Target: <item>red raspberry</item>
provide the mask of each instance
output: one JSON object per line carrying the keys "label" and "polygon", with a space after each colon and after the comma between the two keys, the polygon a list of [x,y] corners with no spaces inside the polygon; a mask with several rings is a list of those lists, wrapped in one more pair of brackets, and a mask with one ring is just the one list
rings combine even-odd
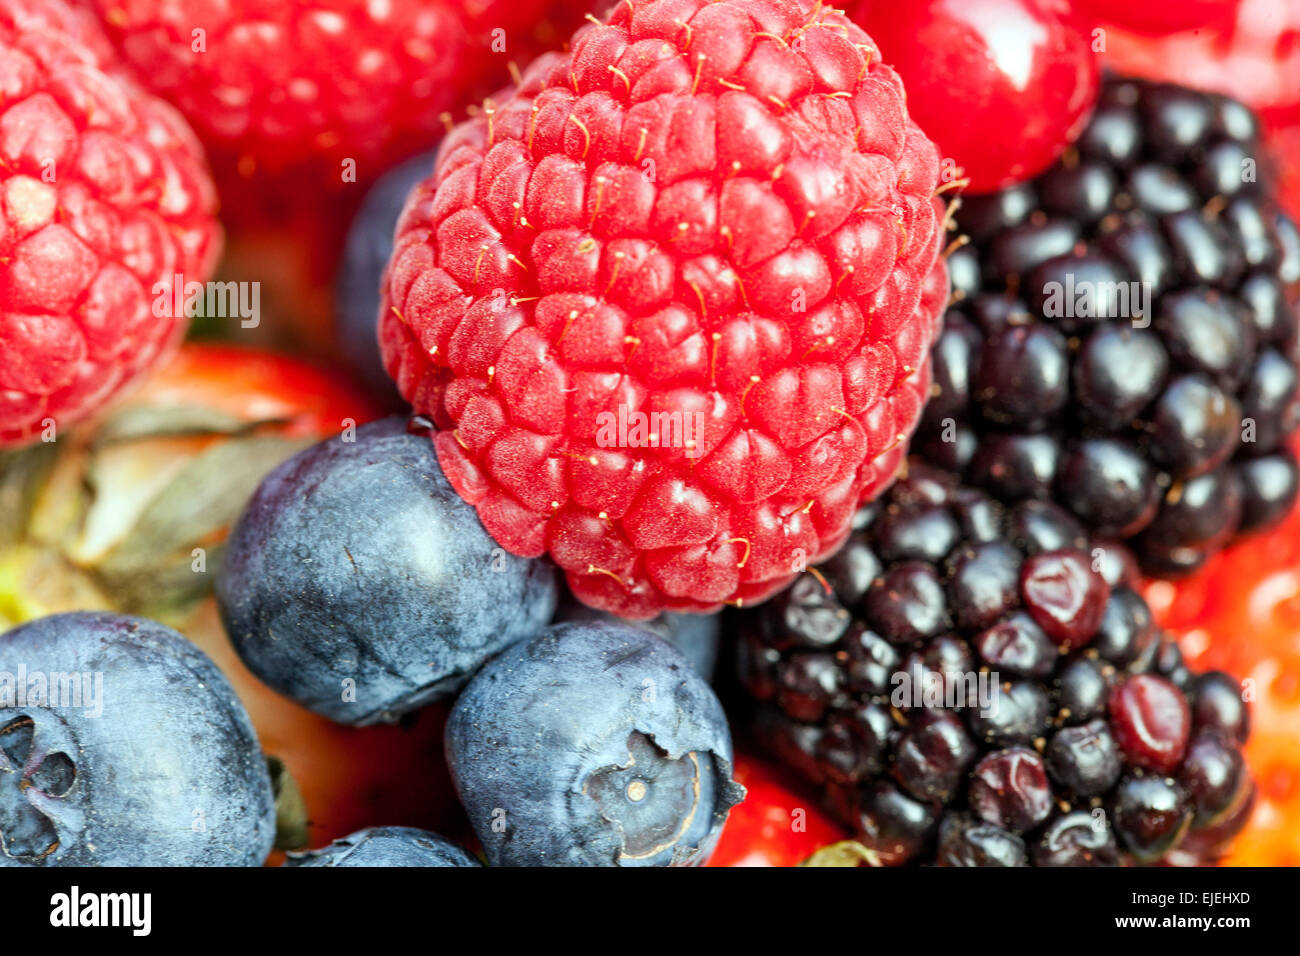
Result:
{"label": "red raspberry", "polygon": [[631,617],[762,600],[843,543],[855,507],[892,480],[929,387],[928,353],[947,294],[937,150],[907,117],[902,85],[868,36],[839,12],[801,0],[648,0],[615,7],[606,23],[582,26],[565,54],[543,56],[495,106],[448,134],[432,179],[415,189],[403,214],[386,275],[380,334],[387,367],[412,405],[440,425],[434,441],[445,473],[497,540],[516,555],[550,554],[585,602]]}
{"label": "red raspberry", "polygon": [[[354,158],[360,178],[369,178],[400,157],[429,147],[443,127],[440,115],[454,104],[463,87],[470,48],[487,44],[505,0],[480,0],[470,6],[487,19],[462,21],[461,5],[443,0],[240,0],[94,0],[129,65],[152,91],[178,106],[210,148],[232,154],[244,176],[295,167],[314,159],[330,165],[328,181],[341,182],[341,162]],[[502,25],[503,30],[515,24],[514,12]]]}
{"label": "red raspberry", "polygon": [[47,419],[59,428],[88,415],[149,366],[184,334],[185,320],[166,309],[157,317],[155,285],[183,274],[185,281],[207,281],[221,249],[215,193],[194,135],[172,108],[148,95],[111,65],[111,48],[92,17],[57,0],[0,0],[0,446],[26,442],[49,431]]}

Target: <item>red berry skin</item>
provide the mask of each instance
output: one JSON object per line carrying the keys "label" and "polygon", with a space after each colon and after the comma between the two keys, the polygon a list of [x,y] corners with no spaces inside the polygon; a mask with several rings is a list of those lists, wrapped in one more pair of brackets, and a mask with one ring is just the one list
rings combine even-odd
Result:
{"label": "red berry skin", "polygon": [[1227,21],[1208,28],[1156,36],[1107,27],[1106,67],[1118,73],[1171,82],[1229,95],[1248,104],[1272,130],[1300,120],[1300,4],[1275,0],[1244,0],[1229,5]]}
{"label": "red berry skin", "polygon": [[1179,689],[1166,679],[1155,675],[1136,675],[1117,684],[1111,692],[1109,703],[1110,723],[1117,743],[1127,763],[1163,774],[1170,774],[1176,770],[1185,753],[1191,728],[1191,715],[1186,699]]}
{"label": "red berry skin", "polygon": [[[906,116],[903,87],[867,35],[835,10],[803,0],[653,0],[614,7],[606,23],[582,26],[564,53],[543,57],[485,113],[447,135],[432,179],[415,189],[400,220],[385,282],[380,335],[387,368],[413,407],[439,424],[435,444],[445,473],[503,548],[522,555],[551,554],[580,600],[629,617],[649,617],[664,609],[703,611],[765,599],[843,542],[855,507],[892,481],[929,386],[929,352],[948,293],[937,150]],[[696,434],[636,428],[632,414],[676,416]]]}
{"label": "red berry skin", "polygon": [[[522,16],[538,8],[537,0],[519,0],[519,14],[508,12],[502,0],[481,0],[463,5],[444,0],[242,0],[238,3],[189,0],[93,0],[125,62],[151,91],[179,107],[222,166],[232,165],[246,178],[310,168],[313,186],[368,180],[398,159],[429,147],[445,127],[439,115],[451,108],[490,50],[492,29],[504,29],[507,45]],[[343,164],[351,159],[356,176],[345,180]],[[496,55],[504,71],[506,56]]]}
{"label": "red berry skin", "polygon": [[1080,12],[1097,20],[1140,33],[1157,36],[1219,24],[1230,19],[1240,0],[1156,0],[1146,3],[1135,3],[1130,0],[1076,0],[1076,5]]}
{"label": "red berry skin", "polygon": [[[1083,129],[1099,92],[1099,66],[1087,26],[1074,16],[1066,0],[861,0],[853,18],[877,40],[886,62],[896,69],[906,85],[910,115],[970,180],[969,193],[991,192],[1038,175],[1054,163]],[[945,175],[955,176],[955,170],[945,167]]]}
{"label": "red berry skin", "polygon": [[182,274],[185,282],[207,282],[221,250],[221,233],[215,217],[216,195],[197,139],[172,107],[146,94],[116,66],[110,45],[91,15],[60,0],[0,0],[0,447],[57,437],[59,430],[88,416],[172,350],[186,330],[185,313],[161,302],[155,286]]}
{"label": "red berry skin", "polygon": [[1077,649],[1091,642],[1100,625],[1110,593],[1110,588],[1105,579],[1092,568],[1084,553],[1068,550],[1037,553],[1022,564],[1020,585],[1022,598],[1031,617],[1050,636],[1070,649]]}

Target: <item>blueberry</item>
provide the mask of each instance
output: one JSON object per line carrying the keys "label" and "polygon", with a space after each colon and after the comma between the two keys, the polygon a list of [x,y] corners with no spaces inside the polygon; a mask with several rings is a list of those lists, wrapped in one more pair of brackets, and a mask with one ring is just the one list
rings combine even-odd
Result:
{"label": "blueberry", "polygon": [[731,779],[733,760],[729,729],[719,701],[690,663],[667,643],[638,627],[598,621],[561,623],[509,649],[487,664],[465,689],[452,710],[446,730],[446,751],[455,786],[491,865],[697,865],[711,854],[730,809],[743,797],[743,789]]}
{"label": "blueberry", "polygon": [[107,613],[78,612],[43,618],[10,631],[0,639],[0,865],[119,866],[259,866],[271,850],[275,834],[275,813],[270,776],[250,719],[225,677],[208,657],[178,633],[148,620]]}
{"label": "blueberry", "polygon": [[554,619],[555,623],[570,621],[585,622],[602,621],[625,624],[643,628],[659,637],[677,649],[706,681],[712,680],[718,656],[720,637],[720,616],[672,612],[665,612],[648,621],[624,621],[611,614],[588,607],[570,596],[562,601]]}
{"label": "blueberry", "polygon": [[290,867],[475,867],[480,865],[476,859],[460,847],[431,832],[408,827],[372,827],[352,833],[318,850],[289,854],[284,865]]}
{"label": "blueberry", "polygon": [[382,275],[391,254],[395,228],[407,198],[414,186],[432,173],[436,150],[417,156],[388,171],[370,188],[350,226],[339,267],[335,291],[335,323],[343,355],[374,397],[395,410],[405,406],[384,368],[378,343],[377,326]]}
{"label": "blueberry", "polygon": [[443,476],[428,437],[408,434],[402,418],[391,418],[359,428],[351,442],[335,437],[299,453],[272,472],[257,490],[231,536],[216,590],[223,620],[236,650],[253,673],[270,686],[330,719],[358,725],[392,719],[455,692],[490,655],[543,629],[554,611],[558,593],[551,565],[512,556],[497,546]]}

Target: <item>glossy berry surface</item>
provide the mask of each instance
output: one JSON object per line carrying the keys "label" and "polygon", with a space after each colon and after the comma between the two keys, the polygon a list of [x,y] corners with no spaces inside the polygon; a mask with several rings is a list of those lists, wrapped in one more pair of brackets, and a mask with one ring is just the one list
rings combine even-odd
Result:
{"label": "glossy berry surface", "polygon": [[715,851],[706,865],[712,867],[786,867],[800,864],[825,847],[843,841],[848,835],[811,800],[783,768],[744,752],[737,752],[735,759],[735,778],[746,790],[745,800],[732,809]]}
{"label": "glossy berry surface", "polygon": [[386,365],[406,399],[441,428],[434,441],[445,473],[501,545],[519,556],[551,555],[583,602],[632,618],[760,601],[793,580],[797,567],[828,555],[844,540],[854,508],[892,479],[929,384],[926,356],[947,291],[936,150],[905,114],[903,87],[867,35],[832,9],[795,0],[658,0],[616,10],[576,32],[567,54],[543,58],[489,111],[448,134],[431,183],[416,189],[403,215],[386,277],[380,335]]}
{"label": "glossy berry surface", "polygon": [[1116,25],[1137,32],[1154,35],[1170,34],[1230,22],[1233,13],[1242,0],[1163,0],[1142,4],[1136,4],[1122,0],[1074,0],[1075,5],[1082,13],[1103,23]]}
{"label": "glossy berry surface", "polygon": [[[1205,10],[1213,3],[1225,8],[1227,15],[1205,28],[1146,35],[1133,28],[1119,29],[1108,26],[1105,63],[1116,72],[1197,87],[1237,98],[1261,114],[1271,125],[1294,122],[1300,101],[1300,6],[1274,0],[1201,0],[1186,4],[1168,4],[1191,15],[1192,11]],[[1151,6],[1128,5],[1126,19],[1138,17]],[[1123,0],[1090,0],[1112,6]]]}
{"label": "glossy berry surface", "polygon": [[968,192],[985,193],[1037,176],[1057,160],[1081,130],[1097,98],[1099,66],[1087,24],[1074,16],[1067,0],[913,0],[904,4],[881,0],[864,0],[851,11],[856,21],[875,38],[887,63],[895,68],[907,86],[910,115],[970,181]]}
{"label": "glossy berry surface", "polygon": [[1249,726],[1241,684],[1222,672],[1195,673],[1157,626],[1117,545],[1090,543],[1079,524],[1057,504],[1031,501],[1008,505],[913,458],[905,477],[857,516],[855,531],[842,551],[767,604],[738,616],[738,676],[754,701],[753,735],[778,759],[821,790],[831,811],[876,862],[964,866],[1072,866],[1217,859],[1247,821],[1253,788],[1240,750]]}
{"label": "glossy berry surface", "polygon": [[[1300,510],[1292,509],[1276,529],[1247,539],[1220,552],[1193,576],[1179,582],[1151,581],[1144,590],[1160,623],[1187,635],[1183,643],[1193,666],[1231,672],[1251,682],[1252,702],[1243,706],[1241,681],[1211,672],[1197,680],[1191,691],[1193,722],[1236,741],[1249,732],[1243,751],[1259,791],[1235,796],[1224,815],[1229,821],[1253,800],[1258,810],[1225,857],[1226,864],[1242,866],[1300,866],[1300,769],[1295,746],[1295,728],[1300,725],[1300,608],[1294,578],[1300,566]],[[1207,812],[1222,799],[1232,767],[1215,756],[1217,744],[1204,753],[1203,731],[1195,731],[1184,766],[1201,768],[1180,772],[1180,782],[1197,796],[1198,815]],[[1234,635],[1249,635],[1249,639],[1230,639]]]}
{"label": "glossy berry surface", "polygon": [[1115,731],[1118,744],[1129,764],[1150,769],[1158,773],[1168,774],[1178,766],[1184,756],[1191,724],[1191,716],[1187,701],[1178,688],[1159,676],[1146,674],[1133,676],[1112,689],[1109,705],[1110,722]]}
{"label": "glossy berry surface", "polygon": [[455,786],[490,865],[680,866],[704,864],[714,850],[730,809],[745,793],[731,777],[734,762],[727,720],[713,691],[676,650],[647,631],[624,624],[597,621],[560,623],[500,654],[483,667],[456,701],[446,728],[446,751]]}
{"label": "glossy berry surface", "polygon": [[925,414],[918,444],[925,455],[1008,501],[1054,499],[1097,535],[1131,541],[1146,572],[1170,578],[1189,573],[1240,532],[1254,531],[1279,521],[1295,499],[1300,472],[1285,440],[1297,423],[1297,330],[1293,288],[1300,279],[1300,233],[1279,208],[1266,168],[1258,168],[1259,123],[1249,110],[1232,100],[1171,85],[1108,79],[1092,119],[1066,157],[1039,178],[990,196],[964,198],[956,220],[971,242],[950,253],[954,297],[933,355],[935,395]]}
{"label": "glossy berry surface", "polygon": [[201,151],[190,129],[172,108],[141,90],[117,65],[111,49],[90,15],[59,0],[6,0],[0,4],[0,71],[5,77],[0,105],[0,402],[0,446],[55,440],[60,430],[90,415],[159,361],[183,336],[189,318],[154,287],[161,282],[170,287],[178,273],[188,282],[207,281],[220,254],[221,234],[215,218],[216,197]]}

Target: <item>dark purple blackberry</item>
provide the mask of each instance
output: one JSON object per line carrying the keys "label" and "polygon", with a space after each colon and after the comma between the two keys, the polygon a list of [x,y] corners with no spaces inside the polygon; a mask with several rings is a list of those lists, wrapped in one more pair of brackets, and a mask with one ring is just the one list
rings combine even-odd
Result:
{"label": "dark purple blackberry", "polygon": [[1191,674],[1175,644],[1160,635],[1121,545],[1091,543],[1077,520],[1055,502],[1031,500],[1006,505],[949,473],[915,459],[892,490],[860,513],[845,548],[768,604],[738,613],[739,677],[757,703],[753,736],[776,757],[823,789],[828,806],[882,862],[952,865],[1100,865],[1152,861],[1178,850],[1183,858],[1212,859],[1243,825],[1253,790],[1240,751],[1249,731],[1240,685],[1223,673]]}
{"label": "dark purple blackberry", "polygon": [[1089,127],[1059,164],[1035,180],[993,195],[963,198],[956,223],[972,241],[949,256],[954,293],[944,332],[933,349],[934,388],[914,449],[934,463],[957,471],[1003,500],[1055,499],[1095,534],[1129,540],[1145,571],[1170,578],[1190,572],[1236,535],[1280,522],[1298,496],[1300,468],[1285,441],[1300,419],[1297,324],[1292,295],[1300,286],[1300,235],[1276,205],[1270,184],[1256,178],[1259,126],[1244,106],[1224,98],[1164,84],[1111,78]]}

